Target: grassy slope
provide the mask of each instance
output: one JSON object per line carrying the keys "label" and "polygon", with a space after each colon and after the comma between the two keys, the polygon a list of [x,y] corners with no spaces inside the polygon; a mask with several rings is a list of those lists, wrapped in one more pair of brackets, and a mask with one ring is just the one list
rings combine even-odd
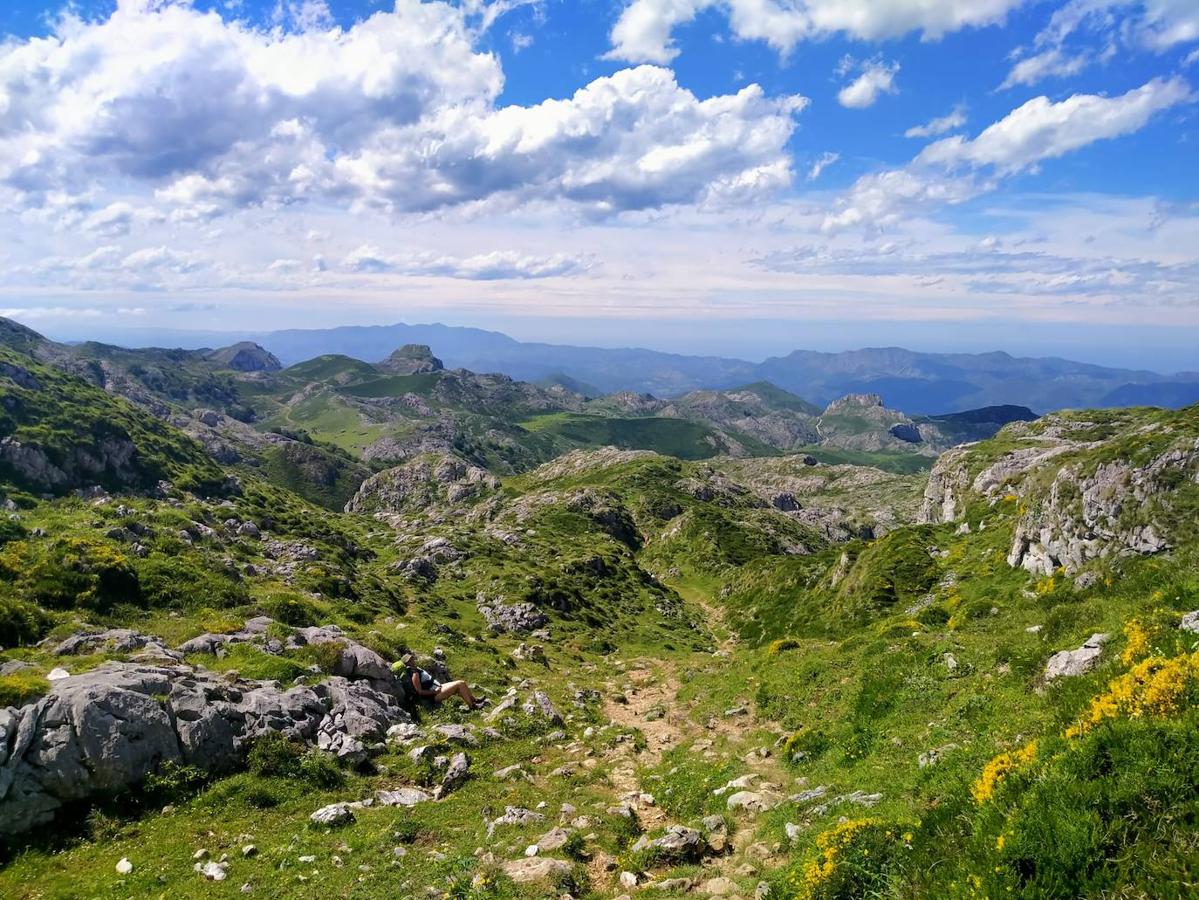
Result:
{"label": "grassy slope", "polygon": [[[1110,679],[1126,671],[1124,625],[1134,617],[1147,625],[1151,646],[1170,656],[1187,647],[1174,627],[1181,612],[1199,607],[1199,549],[1192,542],[1165,556],[1113,561],[1099,583],[1081,592],[1060,576],[1038,580],[1003,561],[1022,500],[1001,500],[986,509],[987,528],[960,535],[953,526],[904,528],[877,542],[822,549],[814,537],[772,511],[696,501],[681,485],[702,472],[690,464],[650,457],[566,474],[534,472],[504,484],[509,503],[526,502],[523,543],[507,548],[456,515],[412,538],[442,534],[472,555],[455,575],[424,586],[382,577],[388,563],[409,553],[367,520],[319,514],[274,488],[255,488],[236,501],[238,516],[275,516],[281,532],[319,542],[327,559],[300,577],[324,599],[296,598],[316,619],[336,621],[381,649],[446,647],[455,668],[494,692],[525,677],[543,685],[564,705],[572,684],[590,687],[622,668],[614,660],[647,654],[682,673],[678,705],[699,723],[747,700],[756,718],[743,739],[769,745],[774,734],[794,737],[778,752],[807,787],[880,792],[884,799],[869,814],[845,804],[820,813],[792,802],[740,825],[766,844],[780,842],[795,862],[770,875],[779,897],[1070,897],[1122,885],[1120,896],[1177,897],[1195,869],[1195,713],[1106,724],[1079,740],[1059,737]],[[479,846],[511,859],[547,827],[485,839],[482,809],[545,800],[551,813],[565,800],[595,815],[596,844],[617,850],[628,844],[628,829],[601,814],[613,795],[604,751],[613,731],[580,737],[597,712],[577,709],[569,734],[599,759],[578,781],[547,777],[570,754],[567,745],[520,735],[475,753],[478,778],[446,803],[409,812],[366,811],[355,826],[330,834],[308,828],[304,817],[318,805],[420,777],[401,755],[383,758],[391,775],[351,776],[343,787],[322,792],[251,776],[236,776],[182,797],[174,814],[94,813],[80,837],[43,838],[0,871],[0,892],[9,897],[70,896],[82,879],[92,896],[121,897],[159,891],[174,896],[231,896],[245,879],[277,896],[406,896],[434,884],[456,896],[545,896],[497,881],[470,894]],[[640,777],[681,821],[721,807],[710,788],[745,770],[744,744],[721,745],[722,754],[709,761],[686,745]],[[172,619],[164,605],[86,613],[95,621],[130,624],[180,640],[201,629],[277,608],[270,599],[294,588],[265,577],[216,609],[184,600]],[[473,603],[478,590],[518,599],[569,601],[555,614],[547,667],[510,658],[517,638],[487,636]],[[1046,658],[1097,631],[1115,635],[1098,672],[1036,692]],[[995,798],[976,804],[970,791],[989,760],[1036,737],[1042,741],[1035,765],[1003,782]],[[25,526],[91,534],[89,517],[108,514],[65,499],[28,512]],[[631,516],[643,540],[630,547],[568,499],[584,489]],[[812,881],[804,867],[843,815],[858,824],[826,875]],[[170,545],[171,517],[204,515],[133,502],[160,523],[161,553],[184,560],[231,552]],[[191,870],[190,854],[200,846],[235,858],[229,883],[206,885]],[[721,605],[743,640],[726,656],[711,656],[715,635],[699,624]],[[537,785],[494,781],[487,773],[522,759],[537,773]],[[1141,456],[1161,438],[1152,432],[1120,438],[1122,455]],[[245,833],[264,851],[255,861],[236,856]],[[265,675],[276,659],[237,660],[243,671]],[[978,448],[979,464],[1013,442],[1004,437]],[[787,556],[779,544],[811,541],[812,556]],[[122,854],[139,866],[127,881],[111,870]],[[339,548],[343,538],[372,551],[355,562]],[[1193,410],[1157,422],[1191,429]],[[1189,489],[1177,495],[1194,519],[1199,501]],[[1101,447],[1075,461],[1090,464],[1115,452]],[[6,652],[50,666],[40,650]],[[615,896],[617,886],[598,882],[589,896]],[[920,767],[919,756],[940,749],[936,765]],[[790,845],[783,826],[798,822],[799,838]],[[296,859],[310,851],[319,862],[302,868]],[[1115,419],[1094,425],[1115,436]],[[757,874],[744,877],[743,892],[752,892]],[[394,866],[396,843],[410,852]],[[253,544],[234,551],[251,560]]]}

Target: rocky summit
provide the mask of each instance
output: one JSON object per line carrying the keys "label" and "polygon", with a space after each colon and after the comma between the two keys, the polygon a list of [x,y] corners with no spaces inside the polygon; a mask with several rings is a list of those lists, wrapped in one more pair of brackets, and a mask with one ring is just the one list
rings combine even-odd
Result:
{"label": "rocky summit", "polygon": [[284,367],[257,345],[186,352],[56,344],[12,323],[1,323],[0,369],[0,897],[544,898],[1187,897],[1199,797],[1199,407],[1109,409],[1036,415],[1015,405],[930,417],[894,411],[879,394],[854,393],[818,406],[764,381],[676,394],[598,394],[564,378],[545,385],[444,367],[428,346],[404,346],[377,364],[329,354]]}

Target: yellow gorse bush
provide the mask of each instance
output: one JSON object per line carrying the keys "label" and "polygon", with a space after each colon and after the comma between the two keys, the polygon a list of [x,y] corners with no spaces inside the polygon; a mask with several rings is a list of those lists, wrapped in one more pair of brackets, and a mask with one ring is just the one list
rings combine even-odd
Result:
{"label": "yellow gorse bush", "polygon": [[976,803],[981,805],[992,798],[997,788],[1008,775],[1031,764],[1036,758],[1037,742],[1034,740],[1018,750],[1001,753],[987,763],[979,777],[971,787],[971,794]]}
{"label": "yellow gorse bush", "polygon": [[1071,738],[1085,734],[1105,720],[1119,717],[1140,718],[1149,716],[1162,717],[1176,712],[1182,705],[1188,691],[1199,677],[1199,651],[1170,658],[1156,656],[1148,657],[1137,664],[1128,672],[1112,680],[1104,693],[1093,699],[1088,710],[1077,724],[1066,730],[1066,737]]}
{"label": "yellow gorse bush", "polygon": [[1126,666],[1130,666],[1134,661],[1143,657],[1150,651],[1150,633],[1138,619],[1131,619],[1124,625],[1124,632],[1126,639],[1126,645],[1121,655],[1121,661]]}
{"label": "yellow gorse bush", "polygon": [[797,885],[799,898],[812,898],[818,894],[822,885],[833,877],[847,852],[851,849],[856,835],[864,829],[879,824],[879,820],[871,818],[865,818],[845,821],[821,833],[816,840],[819,856],[807,864],[803,872],[802,882]]}

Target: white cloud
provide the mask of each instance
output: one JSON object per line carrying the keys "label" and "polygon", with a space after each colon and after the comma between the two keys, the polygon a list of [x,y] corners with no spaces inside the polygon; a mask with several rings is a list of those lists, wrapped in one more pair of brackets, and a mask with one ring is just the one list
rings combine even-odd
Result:
{"label": "white cloud", "polygon": [[[122,0],[107,20],[61,19],[50,38],[0,43],[0,185],[23,196],[23,205],[46,205],[54,192],[76,195],[119,184],[152,190],[173,223],[204,222],[233,209],[320,201],[414,213],[489,202],[508,207],[534,202],[576,206],[590,216],[680,203],[731,202],[785,186],[793,178],[786,146],[805,100],[795,97],[769,98],[754,84],[733,95],[697,99],[666,70],[642,66],[597,79],[567,99],[496,109],[504,77],[497,57],[476,47],[477,36],[500,14],[524,3],[395,1],[395,6],[344,29],[331,25],[324,4],[295,2],[280,8],[281,26],[267,31],[196,9],[184,0]],[[111,208],[94,222],[98,235],[124,234],[137,217]]]}
{"label": "white cloud", "polygon": [[858,226],[877,228],[892,225],[906,215],[934,206],[959,203],[994,189],[1002,178],[1099,141],[1135,132],[1146,125],[1155,113],[1195,99],[1189,85],[1179,77],[1169,80],[1155,79],[1121,96],[1075,95],[1056,103],[1043,96],[1030,100],[970,140],[961,136],[947,137],[925,147],[908,166],[862,176],[841,199],[836,210],[826,214],[822,227],[827,233]]}
{"label": "white cloud", "polygon": [[1002,23],[1008,12],[1024,4],[1025,0],[821,0],[632,0],[623,10],[610,35],[612,46],[607,57],[630,62],[668,63],[679,53],[672,37],[675,27],[691,22],[700,11],[717,8],[728,17],[731,31],[738,39],[762,41],[784,54],[801,41],[842,33],[850,37],[866,40],[893,39],[917,30],[928,40],[965,28]]}
{"label": "white cloud", "polygon": [[921,151],[920,162],[946,165],[990,166],[1005,174],[1029,168],[1046,159],[1059,157],[1096,141],[1114,138],[1134,132],[1144,127],[1155,113],[1195,98],[1190,86],[1180,78],[1155,79],[1122,95],[1111,98],[1099,95],[1076,94],[1056,104],[1044,96],[1032,99],[987,128],[972,141],[959,136],[940,140]]}
{"label": "white cloud", "polygon": [[1183,66],[1186,67],[1199,63],[1199,48],[1190,52],[1183,60]]}
{"label": "white cloud", "polygon": [[587,258],[565,254],[545,256],[527,255],[511,251],[496,251],[464,257],[424,252],[391,255],[370,244],[359,247],[349,253],[343,262],[344,267],[354,272],[375,274],[390,273],[413,276],[427,276],[486,281],[496,280],[537,279],[581,274],[592,265]]}
{"label": "white cloud", "polygon": [[894,80],[900,68],[898,63],[885,63],[879,59],[863,63],[860,75],[852,82],[841,89],[838,94],[838,103],[847,108],[862,109],[873,105],[882,94],[893,94],[898,92]]}
{"label": "white cloud", "polygon": [[1058,46],[1079,31],[1090,32],[1104,38],[1119,40],[1127,45],[1160,52],[1178,45],[1199,40],[1199,6],[1192,0],[1070,0],[1054,13],[1047,28],[1038,37],[1038,45]]}
{"label": "white cloud", "polygon": [[836,162],[840,159],[840,153],[826,151],[813,163],[809,170],[807,177],[809,181],[818,179],[825,169]]}
{"label": "white cloud", "polygon": [[1032,85],[1048,77],[1068,77],[1079,73],[1090,64],[1090,58],[1087,54],[1070,55],[1055,47],[1032,56],[1024,58],[1015,63],[1000,88],[1006,89],[1019,85]]}
{"label": "white cloud", "polygon": [[962,127],[967,121],[964,107],[958,106],[945,116],[934,118],[924,125],[914,126],[905,131],[904,136],[910,138],[923,138],[934,137]]}

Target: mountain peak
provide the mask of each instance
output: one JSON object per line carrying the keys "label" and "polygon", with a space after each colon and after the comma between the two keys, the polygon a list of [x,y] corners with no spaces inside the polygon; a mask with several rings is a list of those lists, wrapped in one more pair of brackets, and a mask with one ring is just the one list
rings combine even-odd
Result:
{"label": "mountain peak", "polygon": [[207,358],[235,371],[246,372],[270,372],[282,370],[282,365],[278,358],[258,344],[250,341],[244,341],[208,353]]}
{"label": "mountain peak", "polygon": [[442,371],[444,366],[441,360],[434,356],[428,344],[405,344],[393,352],[381,363],[382,367],[395,374],[416,374]]}

